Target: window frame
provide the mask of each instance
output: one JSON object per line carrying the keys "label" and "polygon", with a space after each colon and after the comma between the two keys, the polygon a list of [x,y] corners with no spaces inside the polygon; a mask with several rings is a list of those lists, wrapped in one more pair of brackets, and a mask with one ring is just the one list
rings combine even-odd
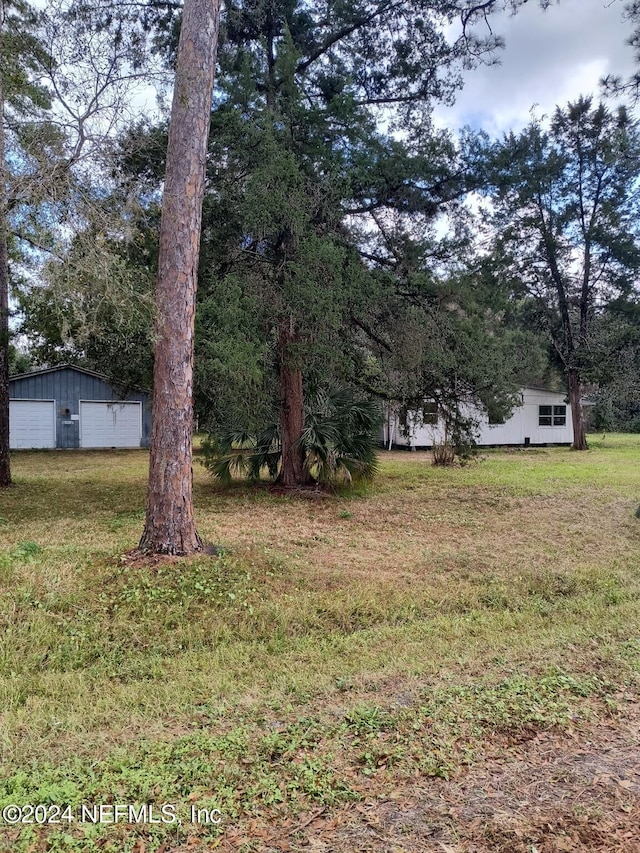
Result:
{"label": "window frame", "polygon": [[567,423],[567,404],[540,404],[538,407],[538,426],[543,428],[548,427],[565,427]]}
{"label": "window frame", "polygon": [[538,407],[538,427],[553,427],[553,405],[541,404]]}
{"label": "window frame", "polygon": [[562,426],[566,426],[567,420],[567,407],[565,403],[561,405],[553,405],[553,426],[556,427]]}
{"label": "window frame", "polygon": [[436,400],[423,401],[424,402],[421,408],[421,420],[423,425],[430,426],[437,426],[439,421],[439,406]]}

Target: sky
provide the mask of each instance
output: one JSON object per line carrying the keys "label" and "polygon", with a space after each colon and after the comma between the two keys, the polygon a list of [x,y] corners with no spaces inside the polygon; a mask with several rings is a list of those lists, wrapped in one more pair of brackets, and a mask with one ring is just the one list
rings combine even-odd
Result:
{"label": "sky", "polygon": [[455,129],[468,125],[496,137],[511,129],[518,131],[528,123],[533,105],[539,116],[551,114],[557,104],[563,105],[583,94],[599,95],[599,79],[606,74],[628,75],[634,69],[633,50],[625,43],[631,32],[631,25],[622,19],[623,0],[562,0],[543,12],[534,0],[530,0],[514,17],[507,14],[494,15],[489,19],[494,33],[503,35],[507,47],[500,52],[500,65],[479,67],[465,73],[465,85],[452,108],[437,106],[435,113],[436,123]]}
{"label": "sky", "polygon": [[[519,130],[527,123],[534,104],[539,115],[550,114],[557,104],[564,104],[582,94],[594,93],[598,97],[600,77],[610,73],[626,77],[634,68],[633,51],[625,42],[631,32],[631,25],[623,20],[624,0],[551,0],[551,8],[542,12],[536,0],[527,0],[514,16],[507,13],[493,13],[489,19],[493,31],[505,38],[506,48],[499,52],[500,65],[478,67],[465,73],[465,84],[451,109],[438,104],[434,112],[436,124],[458,130],[466,125],[485,130],[495,138],[510,129]],[[154,89],[141,87],[134,101],[148,111],[156,112]],[[32,0],[33,5],[44,8],[48,0]]]}

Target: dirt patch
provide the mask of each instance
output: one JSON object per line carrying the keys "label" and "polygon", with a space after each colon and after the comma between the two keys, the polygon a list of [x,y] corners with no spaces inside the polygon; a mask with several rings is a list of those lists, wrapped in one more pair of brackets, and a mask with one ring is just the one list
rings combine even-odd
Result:
{"label": "dirt patch", "polygon": [[175,564],[181,561],[193,559],[199,556],[208,556],[215,557],[222,553],[224,549],[212,544],[205,544],[200,551],[195,554],[185,555],[158,554],[144,551],[139,549],[135,549],[118,558],[119,565],[126,565],[133,568],[154,568],[159,566]]}
{"label": "dirt patch", "polygon": [[268,853],[312,851],[316,853],[564,853],[638,853],[640,846],[640,704],[635,697],[623,697],[624,709],[616,718],[604,719],[578,731],[560,733],[525,730],[518,735],[488,744],[485,759],[450,780],[401,779],[392,790],[384,790],[382,779],[372,780],[368,794],[362,802],[330,810],[321,809],[276,823],[254,819],[246,824],[229,827],[216,849],[230,853],[244,848]]}
{"label": "dirt patch", "polygon": [[268,485],[266,490],[269,494],[286,497],[297,498],[308,500],[313,500],[331,497],[334,493],[332,489],[327,485],[315,483],[290,487],[288,487],[275,483]]}

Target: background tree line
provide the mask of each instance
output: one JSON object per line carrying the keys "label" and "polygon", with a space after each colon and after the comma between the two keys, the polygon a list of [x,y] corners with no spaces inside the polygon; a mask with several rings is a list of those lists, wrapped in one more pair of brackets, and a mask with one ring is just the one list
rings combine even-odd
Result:
{"label": "background tree line", "polygon": [[[229,4],[221,24],[216,88],[209,140],[199,268],[194,395],[199,424],[211,430],[238,431],[253,438],[269,424],[278,427],[283,485],[303,484],[310,474],[300,440],[319,390],[338,385],[350,389],[355,401],[374,398],[411,406],[431,397],[449,412],[457,439],[468,439],[473,426],[460,417],[461,403],[472,401],[496,415],[509,413],[515,389],[525,382],[550,381],[566,389],[573,404],[576,447],[585,446],[579,401],[585,389],[596,389],[604,401],[634,399],[638,362],[637,130],[628,113],[584,99],[559,109],[550,122],[535,121],[522,132],[495,142],[469,130],[458,138],[433,126],[430,107],[454,94],[458,64],[497,49],[497,42],[476,39],[472,22],[498,4],[443,3],[376,2],[308,4],[260,0]],[[60,199],[77,214],[76,226],[47,257],[40,280],[19,280],[20,264],[13,266],[25,334],[33,364],[72,360],[106,373],[122,384],[150,385],[153,343],[152,300],[157,261],[157,233],[166,148],[167,122],[136,121],[120,133],[96,179],[83,174],[83,192],[61,191]],[[78,15],[88,31],[106,32],[116,21],[128,50],[150,38],[156,55],[170,71],[175,60],[180,4],[148,4],[142,17],[124,18],[122,3]],[[465,200],[483,195],[491,215],[480,221]],[[441,23],[459,19],[460,37],[447,42]],[[43,232],[48,216],[33,206],[32,219]]]}

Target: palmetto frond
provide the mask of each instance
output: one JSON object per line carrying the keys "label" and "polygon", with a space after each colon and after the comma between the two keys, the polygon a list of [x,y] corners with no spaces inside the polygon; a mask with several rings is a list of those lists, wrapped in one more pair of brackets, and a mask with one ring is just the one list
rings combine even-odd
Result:
{"label": "palmetto frond", "polygon": [[[381,419],[381,412],[377,402],[356,397],[351,389],[340,386],[327,386],[314,389],[307,399],[305,409],[305,426],[299,442],[304,452],[306,470],[316,482],[330,484],[372,479],[377,472],[376,435]],[[205,443],[205,465],[222,484],[229,484],[234,476],[245,476],[255,482],[265,473],[274,480],[278,473],[281,454],[280,431],[278,425],[270,424],[254,436],[240,430],[231,430]]]}

